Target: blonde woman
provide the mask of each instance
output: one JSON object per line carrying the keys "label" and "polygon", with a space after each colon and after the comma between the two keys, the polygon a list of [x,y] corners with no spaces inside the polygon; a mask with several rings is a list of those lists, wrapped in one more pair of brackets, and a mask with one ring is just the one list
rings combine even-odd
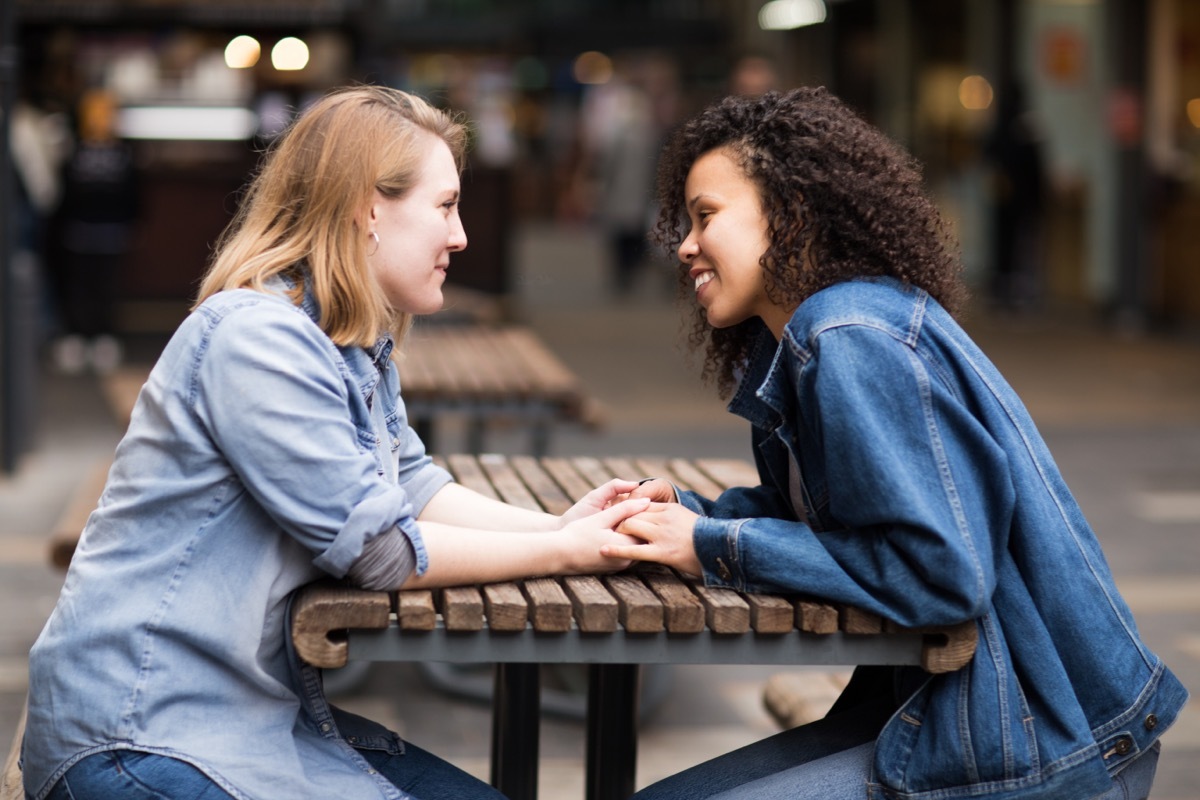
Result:
{"label": "blonde woman", "polygon": [[596,490],[560,518],[519,509],[472,493],[431,462],[407,421],[391,354],[415,315],[437,311],[450,258],[468,244],[457,208],[466,134],[461,124],[412,95],[380,87],[357,87],[330,93],[299,118],[267,155],[201,287],[197,305],[166,347],[142,391],[98,508],[86,526],[57,605],[31,654],[29,716],[24,745],[24,773],[28,798],[491,798],[495,790],[375,724],[329,706],[318,674],[289,655],[284,628],[292,590],[326,574],[375,590],[489,581],[529,575],[610,570],[629,563],[599,556],[600,546],[630,541],[612,529],[648,501],[611,502],[635,486],[618,480]]}

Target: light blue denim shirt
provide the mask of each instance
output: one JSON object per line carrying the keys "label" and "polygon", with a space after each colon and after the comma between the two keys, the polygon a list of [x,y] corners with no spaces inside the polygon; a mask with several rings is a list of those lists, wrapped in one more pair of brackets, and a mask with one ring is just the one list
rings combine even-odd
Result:
{"label": "light blue denim shirt", "polygon": [[808,298],[793,315],[778,345],[764,327],[729,409],[751,421],[761,486],[727,491],[714,501],[683,492],[680,500],[703,515],[693,529],[706,584],[753,591],[800,592],[870,610],[906,627],[978,621],[978,649],[968,667],[946,675],[888,675],[881,683],[897,681],[914,692],[886,725],[876,743],[870,797],[915,800],[963,798],[1093,798],[1111,787],[1109,772],[1147,750],[1175,719],[1187,697],[1186,689],[1141,640],[1129,609],[1119,595],[1098,543],[1022,403],[981,351],[931,297],[889,278],[841,283]]}
{"label": "light blue denim shirt", "polygon": [[[321,576],[343,577],[368,540],[399,525],[413,544],[419,572],[427,560],[414,516],[451,477],[431,462],[407,421],[388,337],[372,350],[336,347],[314,322],[319,312],[309,298],[300,309],[284,297],[278,280],[273,293],[239,290],[215,294],[186,319],[169,342],[141,392],[97,509],[86,525],[55,609],[31,652],[29,712],[23,759],[26,788],[39,799],[74,762],[101,749],[130,748],[177,757],[195,765],[236,798],[406,798],[371,770],[345,739],[398,751],[402,746],[396,735],[327,706],[316,671],[295,662],[285,632],[288,598],[295,589]],[[382,402],[385,431],[376,430],[369,406]],[[398,483],[389,481],[388,458],[394,462]]]}

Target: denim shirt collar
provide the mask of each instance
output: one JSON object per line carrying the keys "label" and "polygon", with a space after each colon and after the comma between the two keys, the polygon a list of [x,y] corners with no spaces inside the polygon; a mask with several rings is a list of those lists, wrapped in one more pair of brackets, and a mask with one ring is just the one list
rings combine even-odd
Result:
{"label": "denim shirt collar", "polygon": [[[379,336],[371,348],[337,346],[364,396],[369,397],[374,391],[381,375],[385,374],[394,345],[394,339],[390,333],[386,332]],[[312,290],[312,282],[306,280],[300,308],[314,323],[320,325],[321,309]],[[267,289],[288,297],[293,289],[297,283],[290,275],[280,274],[266,281]]]}

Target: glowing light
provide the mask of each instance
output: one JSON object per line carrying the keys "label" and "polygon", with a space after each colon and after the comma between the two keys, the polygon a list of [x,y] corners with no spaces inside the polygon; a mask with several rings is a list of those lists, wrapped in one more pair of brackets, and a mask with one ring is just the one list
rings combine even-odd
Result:
{"label": "glowing light", "polygon": [[960,83],[958,90],[959,101],[966,110],[983,110],[990,107],[994,98],[993,88],[985,78],[979,75],[966,76]]}
{"label": "glowing light", "polygon": [[274,68],[281,71],[295,71],[304,69],[309,60],[309,50],[307,44],[300,39],[293,37],[286,37],[279,40],[272,49],[271,58]]}
{"label": "glowing light", "polygon": [[118,114],[117,129],[122,137],[132,139],[167,140],[213,140],[228,141],[245,140],[254,136],[258,128],[258,116],[248,109],[237,107],[144,106],[123,108]]}
{"label": "glowing light", "polygon": [[252,67],[258,62],[261,52],[260,43],[253,37],[246,35],[240,35],[233,38],[227,45],[224,52],[225,64],[232,69],[243,69]]}
{"label": "glowing light", "polygon": [[1195,98],[1188,101],[1186,108],[1187,115],[1189,120],[1194,127],[1200,128],[1200,98]]}
{"label": "glowing light", "polygon": [[573,75],[578,82],[585,84],[606,84],[613,76],[613,66],[611,58],[603,53],[596,51],[588,51],[579,55],[574,62]]}
{"label": "glowing light", "polygon": [[823,0],[772,0],[762,6],[758,15],[758,22],[761,30],[788,30],[823,22],[826,18],[826,8]]}

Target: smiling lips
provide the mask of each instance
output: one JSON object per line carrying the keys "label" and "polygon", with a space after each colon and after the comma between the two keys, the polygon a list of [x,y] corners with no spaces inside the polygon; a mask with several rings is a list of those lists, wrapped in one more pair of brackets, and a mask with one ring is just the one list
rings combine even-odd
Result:
{"label": "smiling lips", "polygon": [[697,275],[694,280],[694,290],[698,292],[702,286],[709,282],[715,277],[715,273],[708,270]]}

